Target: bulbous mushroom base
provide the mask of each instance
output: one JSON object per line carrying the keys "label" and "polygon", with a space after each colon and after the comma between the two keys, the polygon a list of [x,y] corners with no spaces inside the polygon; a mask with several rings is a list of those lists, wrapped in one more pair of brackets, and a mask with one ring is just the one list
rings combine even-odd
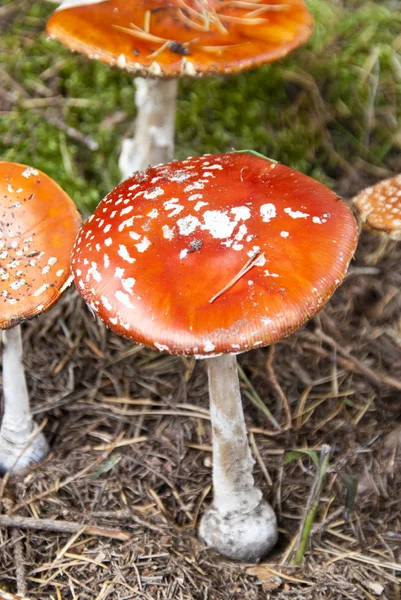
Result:
{"label": "bulbous mushroom base", "polygon": [[33,464],[37,463],[45,458],[49,451],[49,447],[43,433],[39,433],[29,444],[29,440],[34,433],[36,427],[23,441],[21,438],[17,441],[13,441],[6,431],[0,430],[0,474],[2,475],[8,471],[10,471],[14,474],[21,472]]}
{"label": "bulbous mushroom base", "polygon": [[274,511],[266,501],[262,500],[255,508],[245,514],[237,512],[229,517],[223,517],[216,508],[210,508],[202,517],[199,528],[199,536],[208,546],[231,560],[246,562],[255,562],[267,555],[277,542],[278,534],[276,517]]}

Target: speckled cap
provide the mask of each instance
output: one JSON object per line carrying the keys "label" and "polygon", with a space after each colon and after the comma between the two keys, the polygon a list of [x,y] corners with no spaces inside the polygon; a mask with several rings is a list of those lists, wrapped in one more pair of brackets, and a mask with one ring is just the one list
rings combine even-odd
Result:
{"label": "speckled cap", "polygon": [[0,329],[7,329],[46,310],[51,307],[71,281],[70,264],[70,253],[81,223],[80,216],[73,202],[55,181],[39,170],[20,164],[0,161],[0,296],[1,300],[0,321]]}
{"label": "speckled cap", "polygon": [[397,240],[401,240],[401,175],[384,180],[373,186],[362,190],[358,195],[353,198],[353,203],[357,211],[362,224],[368,228],[386,233],[391,238]]}
{"label": "speckled cap", "polygon": [[308,40],[312,32],[313,22],[304,0],[145,0],[113,0],[72,2],[68,0],[50,18],[47,25],[47,34],[72,50],[103,62],[143,76],[172,77],[183,75],[198,76],[216,73],[236,72],[279,59]]}
{"label": "speckled cap", "polygon": [[205,357],[221,353],[237,353],[277,341],[299,327],[326,303],[343,278],[356,245],[357,231],[354,218],[344,203],[322,184],[290,168],[249,154],[233,153],[192,158],[140,171],[116,187],[99,205],[80,232],[72,255],[72,268],[77,289],[91,307],[109,327],[119,334],[166,352]]}

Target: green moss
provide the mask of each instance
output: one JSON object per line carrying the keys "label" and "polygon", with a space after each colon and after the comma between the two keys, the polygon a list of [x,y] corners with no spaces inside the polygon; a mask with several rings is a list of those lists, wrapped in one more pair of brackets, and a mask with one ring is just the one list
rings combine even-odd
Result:
{"label": "green moss", "polygon": [[[178,104],[176,156],[180,158],[201,153],[250,148],[290,165],[332,186],[346,191],[358,187],[358,182],[381,177],[401,169],[399,148],[401,141],[400,124],[401,58],[400,54],[401,14],[393,9],[393,0],[383,0],[379,3],[354,0],[334,3],[328,0],[309,0],[316,21],[315,32],[308,45],[278,63],[233,76],[182,82]],[[133,131],[134,110],[134,90],[132,78],[124,73],[73,54],[55,42],[46,40],[43,34],[46,19],[54,6],[38,2],[32,5],[27,16],[11,15],[0,37],[0,63],[4,72],[0,108],[0,153],[3,158],[35,165],[56,179],[68,192],[83,211],[89,211],[119,180],[117,161],[122,138]],[[99,146],[95,152],[65,128],[73,127],[82,138],[90,138]],[[43,99],[41,108],[34,104],[35,99]]]}

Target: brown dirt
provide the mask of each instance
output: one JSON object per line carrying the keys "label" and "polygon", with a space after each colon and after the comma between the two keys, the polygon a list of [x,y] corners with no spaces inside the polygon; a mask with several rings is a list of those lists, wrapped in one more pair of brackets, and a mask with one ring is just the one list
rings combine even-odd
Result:
{"label": "brown dirt", "polygon": [[[76,534],[7,527],[0,532],[0,581],[7,590],[16,592],[16,579],[23,577],[31,598],[121,600],[130,598],[185,600],[283,599],[398,598],[401,564],[399,496],[401,492],[400,466],[396,434],[388,436],[400,418],[401,369],[400,274],[401,246],[394,243],[374,266],[366,265],[364,256],[378,245],[377,237],[365,232],[348,277],[327,307],[301,330],[273,347],[241,355],[238,360],[257,392],[284,428],[273,436],[271,423],[249,400],[250,386],[242,383],[248,428],[273,484],[256,463],[255,478],[276,510],[280,523],[280,541],[275,551],[258,567],[234,564],[205,549],[196,537],[196,520],[210,502],[211,464],[206,377],[203,363],[162,354],[136,346],[106,330],[103,324],[94,320],[74,291],[68,293],[51,312],[25,325],[24,335],[26,370],[37,422],[47,419],[45,430],[53,449],[48,459],[29,473],[3,481],[3,514],[73,522],[127,532],[125,542],[80,531]],[[330,469],[303,567],[288,567],[292,542],[296,539],[315,475],[314,463],[305,455],[288,463],[285,452],[293,448],[318,450],[324,442],[332,447]],[[353,478],[359,478],[362,492],[352,501]],[[291,413],[291,429],[285,430],[286,420],[284,394]],[[139,437],[144,439],[121,446],[124,441]]]}

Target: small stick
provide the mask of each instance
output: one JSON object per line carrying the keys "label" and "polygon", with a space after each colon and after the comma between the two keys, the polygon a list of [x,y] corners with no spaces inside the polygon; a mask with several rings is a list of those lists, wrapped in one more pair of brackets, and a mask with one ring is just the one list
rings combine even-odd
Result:
{"label": "small stick", "polygon": [[280,384],[277,379],[273,366],[273,361],[275,353],[275,346],[270,346],[268,350],[268,356],[266,362],[266,367],[269,379],[273,387],[280,399],[282,403],[286,417],[286,424],[285,429],[292,429],[292,416],[287,397],[284,392]]}
{"label": "small stick", "polygon": [[24,559],[24,552],[22,543],[21,538],[19,532],[16,528],[12,528],[11,534],[13,541],[13,545],[15,565],[17,588],[18,594],[26,597],[27,589],[25,572]]}
{"label": "small stick", "polygon": [[320,456],[314,484],[308,501],[304,518],[301,526],[298,540],[298,544],[293,561],[295,565],[301,564],[312,529],[314,523],[320,500],[321,494],[325,480],[330,458],[331,447],[325,444],[321,446]]}
{"label": "small stick", "polygon": [[251,257],[247,262],[227,285],[210,299],[208,303],[212,303],[235,284],[238,280],[248,272],[255,266],[263,266],[265,263],[265,258],[264,253],[260,254],[260,250],[257,250]]}
{"label": "small stick", "polygon": [[49,531],[53,531],[63,533],[79,533],[84,528],[84,533],[88,535],[93,535],[101,537],[107,537],[122,541],[127,541],[132,537],[128,533],[121,531],[112,529],[108,529],[67,521],[59,521],[51,519],[40,519],[28,517],[0,515],[0,527],[10,527],[24,529],[28,529]]}

